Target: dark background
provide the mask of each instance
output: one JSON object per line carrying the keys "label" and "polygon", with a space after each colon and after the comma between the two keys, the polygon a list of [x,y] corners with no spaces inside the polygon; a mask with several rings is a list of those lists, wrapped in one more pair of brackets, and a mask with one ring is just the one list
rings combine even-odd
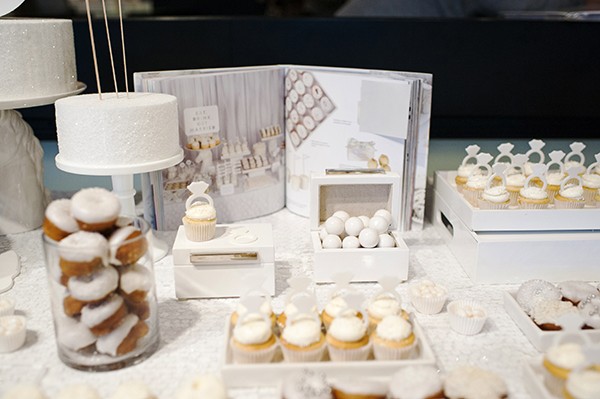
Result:
{"label": "dark background", "polygon": [[[597,138],[600,124],[600,22],[484,19],[322,18],[237,17],[166,17],[132,18],[124,20],[130,90],[133,90],[133,71],[145,71],[281,64],[294,64],[428,72],[434,74],[431,138],[475,138],[494,137],[517,138],[543,137],[548,138]],[[78,80],[88,84],[87,92],[97,92],[92,60],[87,20],[74,19]],[[56,139],[53,105],[21,110],[40,139]],[[103,23],[98,20],[94,25],[103,91],[114,91]],[[118,23],[110,21],[117,66],[121,66]],[[119,89],[124,91],[123,74],[119,68]]]}

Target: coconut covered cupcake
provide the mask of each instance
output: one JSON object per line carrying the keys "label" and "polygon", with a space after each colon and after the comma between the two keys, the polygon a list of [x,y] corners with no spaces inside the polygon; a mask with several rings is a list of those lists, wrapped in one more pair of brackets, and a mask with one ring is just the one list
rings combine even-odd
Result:
{"label": "coconut covered cupcake", "polygon": [[391,315],[400,316],[407,320],[409,319],[408,313],[402,309],[401,297],[396,290],[396,288],[400,282],[398,278],[390,276],[381,278],[378,282],[383,288],[372,297],[367,306],[367,310],[369,321],[369,331],[372,332],[376,327],[378,323],[386,317]]}
{"label": "coconut covered cupcake", "polygon": [[251,363],[268,363],[274,358],[277,342],[272,330],[272,322],[260,311],[260,307],[263,302],[263,298],[256,296],[250,296],[245,298],[243,303],[247,310],[247,312],[240,316],[232,333],[232,337],[230,341],[230,345],[234,362],[242,364]]}
{"label": "coconut covered cupcake", "polygon": [[397,315],[391,315],[385,317],[377,326],[375,331],[371,335],[371,341],[373,348],[374,355],[377,360],[397,360],[410,358],[413,354],[417,346],[417,341],[411,323],[407,321],[403,318]]}
{"label": "coconut covered cupcake", "polygon": [[[369,336],[367,333],[367,324],[364,318],[349,314],[343,310],[341,314],[333,320],[327,331],[326,339],[330,357],[332,361],[358,361],[367,359],[370,352]],[[344,298],[348,308],[353,310],[359,314],[363,314],[358,310],[364,299],[362,294],[346,294]]]}
{"label": "coconut covered cupcake", "polygon": [[282,332],[280,339],[280,344],[285,360],[289,362],[309,362],[321,360],[326,347],[325,341],[325,337],[321,330],[321,322],[319,317],[313,310],[316,305],[315,301],[309,297],[298,297],[292,302],[298,311],[286,319],[286,324]]}
{"label": "coconut covered cupcake", "polygon": [[443,384],[442,380],[437,370],[433,366],[420,365],[416,366],[407,366],[402,368],[392,375],[389,388],[389,395],[390,399],[444,399]]}
{"label": "coconut covered cupcake", "polygon": [[473,366],[461,366],[456,368],[447,374],[444,384],[444,390],[445,394],[448,399],[502,399],[508,397],[508,390],[506,384],[499,376],[492,372]]}

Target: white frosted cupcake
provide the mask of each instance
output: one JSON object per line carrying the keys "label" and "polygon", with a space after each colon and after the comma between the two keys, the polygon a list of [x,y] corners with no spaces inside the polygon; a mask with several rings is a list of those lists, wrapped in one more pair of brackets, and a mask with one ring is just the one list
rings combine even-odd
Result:
{"label": "white frosted cupcake", "polygon": [[356,310],[352,309],[347,306],[346,302],[342,296],[335,296],[327,303],[324,309],[321,314],[322,321],[325,329],[329,329],[329,327],[334,319],[340,315],[347,316],[361,316]]}
{"label": "white frosted cupcake", "polygon": [[584,207],[586,202],[584,195],[584,190],[582,186],[577,184],[570,185],[565,185],[555,196],[554,201],[555,208],[560,209],[579,209]]}
{"label": "white frosted cupcake", "polygon": [[546,174],[546,178],[547,184],[546,191],[550,200],[550,203],[553,203],[556,195],[560,190],[560,186],[562,181],[566,175],[562,172],[559,171],[555,172]]}
{"label": "white frosted cupcake", "polygon": [[402,309],[401,304],[397,297],[388,293],[384,293],[377,296],[370,301],[367,307],[367,311],[369,319],[369,331],[373,331],[384,318],[388,316],[400,316],[407,320],[409,317],[408,313]]}
{"label": "white frosted cupcake", "polygon": [[550,347],[546,352],[543,359],[543,372],[546,385],[552,393],[558,396],[562,395],[564,385],[571,371],[581,365],[585,362],[585,355],[581,345],[577,343],[565,343]]}
{"label": "white frosted cupcake", "polygon": [[314,315],[302,315],[289,320],[282,332],[280,339],[280,343],[284,358],[288,362],[310,362],[321,361],[326,347],[325,336],[322,332],[320,319]]}
{"label": "white frosted cupcake", "polygon": [[455,182],[458,192],[462,193],[464,186],[467,182],[469,176],[476,168],[477,170],[477,165],[472,163],[465,163],[467,164],[462,164],[458,167],[457,171],[457,175],[455,178]]}
{"label": "white frosted cupcake", "polygon": [[520,190],[517,202],[520,208],[525,209],[544,209],[548,207],[550,200],[546,191],[545,188],[542,188],[534,186],[525,187]]}
{"label": "white frosted cupcake", "polygon": [[481,305],[475,301],[463,300],[456,300],[448,304],[448,310],[450,325],[453,330],[464,335],[473,335],[479,333],[484,326],[487,316],[485,311]]}
{"label": "white frosted cupcake", "polygon": [[566,382],[564,392],[563,392],[566,399],[593,399],[600,398],[600,370],[590,369],[585,369],[580,371],[573,371],[569,376]]}
{"label": "white frosted cupcake", "polygon": [[6,297],[2,297],[4,298],[0,298],[0,317],[2,316],[6,316],[13,315],[15,308],[15,303],[13,299]]}
{"label": "white frosted cupcake", "polygon": [[429,280],[424,279],[424,280],[417,281],[411,284],[409,288],[409,293],[411,302],[417,311],[424,314],[436,314],[441,311],[447,298],[447,289]]}
{"label": "white frosted cupcake", "polygon": [[502,399],[508,397],[508,390],[506,384],[499,376],[492,372],[473,366],[459,366],[447,374],[444,383],[444,389],[446,397],[453,399],[478,399],[482,398],[491,399]]}
{"label": "white frosted cupcake", "polygon": [[241,319],[233,330],[233,335],[230,342],[234,362],[242,364],[253,363],[268,363],[273,359],[277,346],[277,342],[272,330],[272,325],[266,317],[255,318],[249,317],[245,317]]}
{"label": "white frosted cupcake", "polygon": [[5,353],[12,352],[20,348],[24,344],[26,337],[26,318],[23,316],[17,315],[1,316],[0,319],[0,353]]}
{"label": "white frosted cupcake", "polygon": [[367,333],[367,327],[365,322],[360,318],[356,316],[337,316],[332,322],[327,332],[326,338],[329,355],[332,361],[362,361],[368,358],[370,351],[369,337]]}
{"label": "white frosted cupcake", "polygon": [[397,315],[391,315],[384,318],[377,326],[371,337],[371,341],[373,348],[374,355],[377,360],[397,360],[411,358],[417,345],[417,341],[411,324],[403,318]]}
{"label": "white frosted cupcake", "polygon": [[389,388],[389,399],[444,399],[443,384],[442,380],[437,370],[433,366],[419,365],[417,366],[405,366],[392,375]]}
{"label": "white frosted cupcake", "polygon": [[493,210],[507,209],[510,204],[510,196],[505,186],[493,186],[485,189],[481,195],[478,201],[479,207],[480,209]]}
{"label": "white frosted cupcake", "polygon": [[478,201],[486,186],[488,177],[487,175],[479,174],[473,174],[469,176],[467,182],[463,188],[463,196],[472,206],[477,207],[478,205]]}
{"label": "white frosted cupcake", "polygon": [[186,237],[191,241],[198,242],[210,240],[214,237],[216,228],[216,210],[211,204],[204,203],[200,204],[195,204],[188,208],[185,215],[182,220],[185,228]]}

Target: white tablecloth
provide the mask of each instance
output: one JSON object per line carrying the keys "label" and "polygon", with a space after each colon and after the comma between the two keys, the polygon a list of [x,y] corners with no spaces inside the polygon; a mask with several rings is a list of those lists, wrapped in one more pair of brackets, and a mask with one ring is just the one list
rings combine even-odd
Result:
{"label": "white tablecloth", "polygon": [[[23,348],[13,353],[0,355],[0,394],[16,382],[38,382],[51,399],[55,397],[60,389],[67,384],[86,382],[95,387],[105,399],[112,394],[119,383],[131,379],[141,379],[162,399],[173,398],[177,387],[187,378],[200,373],[219,373],[225,348],[224,335],[224,322],[236,304],[236,299],[220,299],[177,301],[175,297],[172,267],[172,259],[170,255],[155,264],[161,339],[159,350],[139,365],[112,372],[93,373],[74,370],[62,364],[57,355],[49,299],[41,236],[41,230],[0,237],[0,253],[10,249],[15,250],[21,259],[22,268],[13,288],[6,294],[16,300],[17,312],[25,315],[28,320],[27,340]],[[469,363],[494,371],[503,377],[508,384],[511,399],[529,398],[522,383],[522,363],[538,353],[504,310],[502,295],[505,290],[517,287],[510,285],[473,285],[433,227],[428,225],[423,232],[407,232],[404,238],[410,249],[409,280],[425,277],[444,285],[449,289],[449,300],[461,298],[476,299],[484,305],[490,315],[482,333],[470,337],[459,335],[450,329],[446,312],[431,316],[416,314],[436,355],[438,366],[444,373],[459,364]],[[312,275],[312,259],[308,219],[297,216],[284,209],[272,215],[250,221],[272,223],[274,232],[276,271],[276,294],[273,300],[274,311],[281,312],[289,276]],[[273,387],[230,390],[231,398],[278,398],[277,389]],[[316,289],[321,307],[325,302],[331,285],[319,285]],[[368,298],[379,288],[376,284],[358,284]],[[159,235],[172,245],[174,232]],[[407,284],[403,283],[398,290],[405,300]]]}

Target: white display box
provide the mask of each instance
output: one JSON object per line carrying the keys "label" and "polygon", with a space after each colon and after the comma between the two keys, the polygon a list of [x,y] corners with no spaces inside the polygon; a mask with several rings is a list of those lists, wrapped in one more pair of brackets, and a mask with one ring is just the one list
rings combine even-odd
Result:
{"label": "white display box", "polygon": [[576,280],[597,280],[600,255],[600,209],[589,208],[573,210],[559,210],[555,209],[535,210],[510,209],[502,210],[482,210],[472,207],[456,189],[454,182],[456,172],[436,172],[434,190],[433,222],[455,256],[471,279],[479,283],[518,283],[537,278],[553,281]]}
{"label": "white display box", "polygon": [[[540,329],[520,306],[515,299],[516,292],[504,292],[504,307],[506,311],[511,317],[516,324],[537,350],[544,352],[554,344],[556,337],[564,333],[561,331],[547,331]],[[580,330],[581,334],[588,337],[593,342],[600,343],[600,330],[595,329],[593,330]]]}
{"label": "white display box", "polygon": [[286,375],[306,369],[317,371],[324,373],[328,379],[335,378],[388,378],[400,368],[405,366],[420,365],[435,365],[435,356],[420,325],[413,320],[414,333],[418,341],[418,348],[413,358],[409,359],[393,361],[380,361],[372,359],[364,361],[339,362],[329,361],[326,355],[323,361],[306,363],[288,363],[284,361],[280,350],[278,350],[273,362],[257,364],[237,364],[233,363],[231,350],[229,345],[232,329],[229,319],[226,326],[224,359],[223,360],[222,375],[227,388],[236,388],[252,386],[271,386],[280,384]]}
{"label": "white display box", "polygon": [[[375,282],[383,276],[395,276],[403,280],[408,278],[409,251],[401,236],[400,228],[401,194],[401,177],[396,173],[352,174],[321,174],[312,174],[311,181],[311,193],[310,218],[311,238],[314,254],[314,280],[318,283],[326,283],[333,282],[333,276],[341,272],[350,272],[354,275],[352,281]],[[335,212],[341,210],[348,212],[352,216],[371,216],[379,209],[387,209],[393,215],[390,231],[396,242],[396,247],[389,248],[323,249],[319,235],[319,227]]]}
{"label": "white display box", "polygon": [[215,237],[211,240],[202,242],[193,242],[186,239],[184,227],[179,227],[173,247],[174,276],[176,295],[178,299],[228,297],[238,297],[248,291],[248,277],[256,281],[261,274],[264,280],[262,287],[271,295],[275,294],[274,261],[274,254],[272,225],[264,224],[243,224],[217,225]]}
{"label": "white display box", "polygon": [[540,356],[533,359],[526,360],[523,366],[523,384],[526,389],[533,399],[563,399],[551,393],[545,385],[542,367],[542,357]]}

